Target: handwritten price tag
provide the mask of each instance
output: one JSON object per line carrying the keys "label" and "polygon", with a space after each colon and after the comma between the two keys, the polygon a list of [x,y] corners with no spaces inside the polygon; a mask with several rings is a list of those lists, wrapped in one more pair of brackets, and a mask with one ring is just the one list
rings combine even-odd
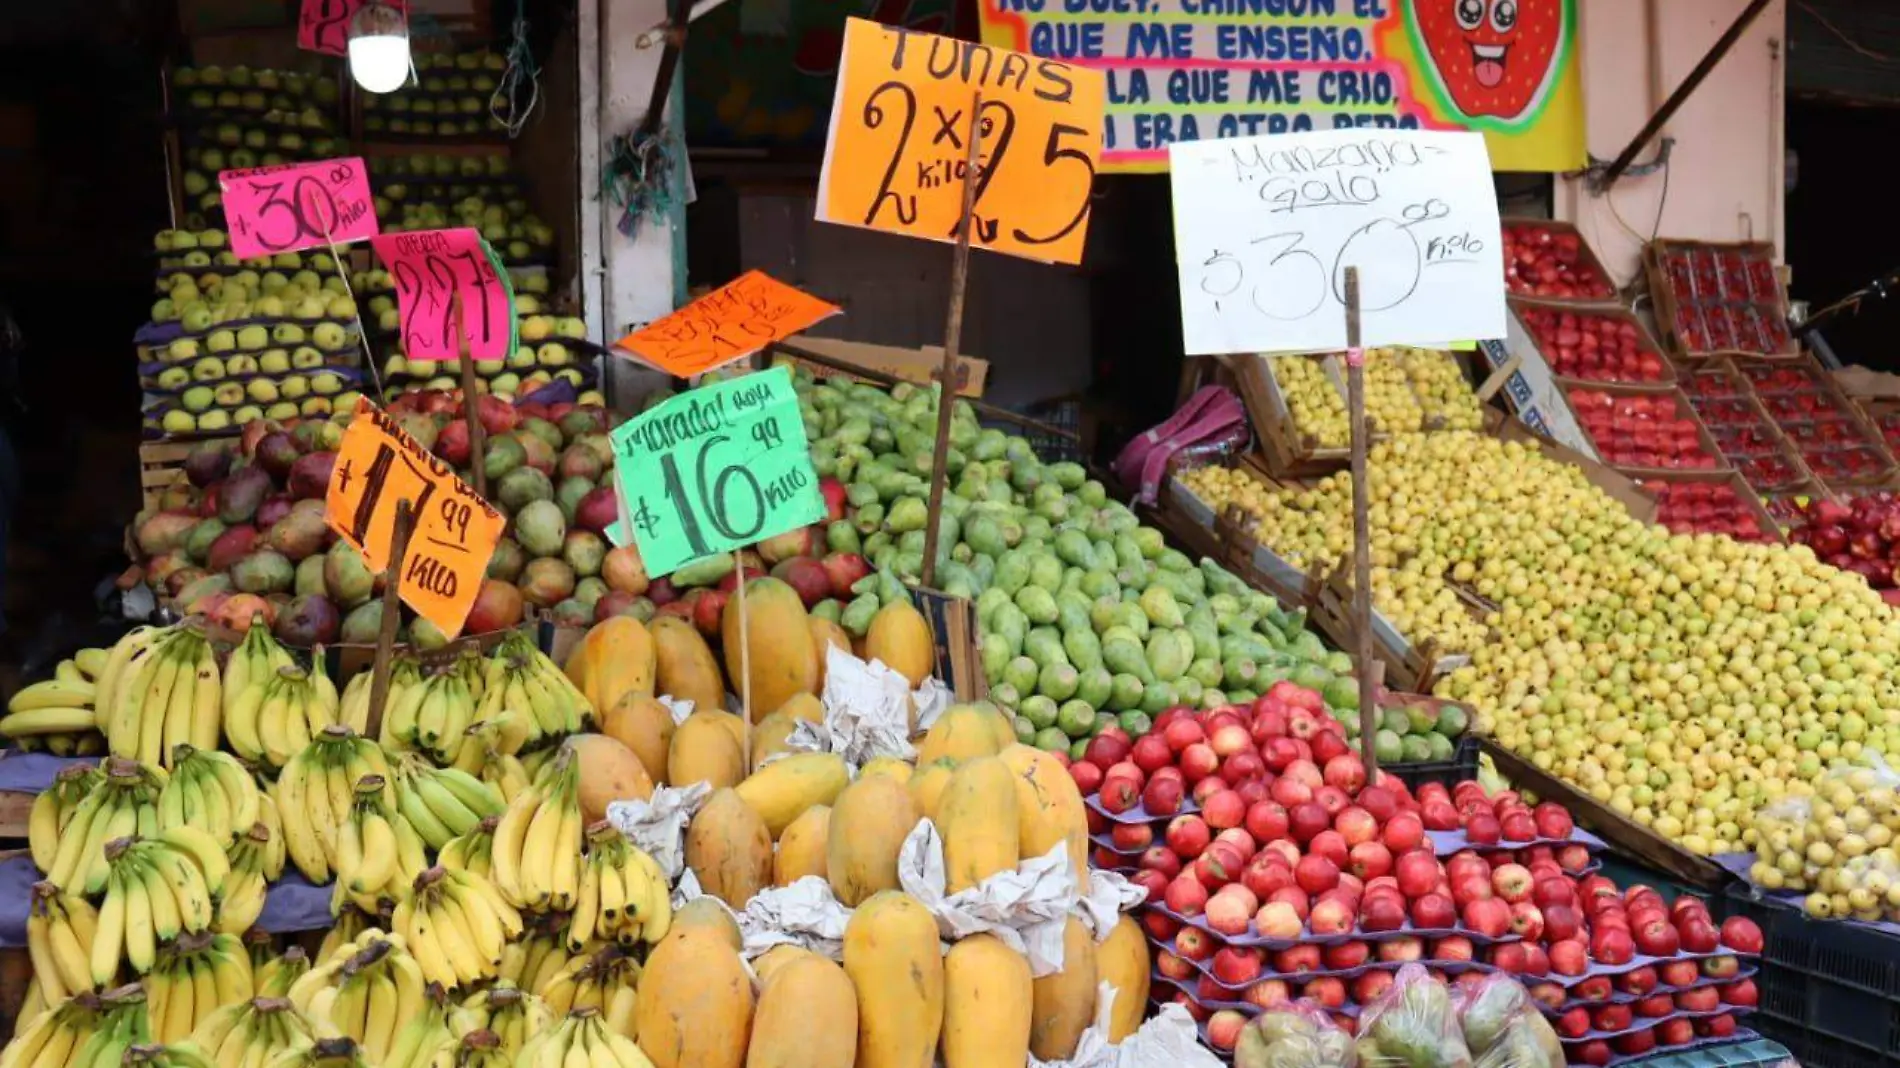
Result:
{"label": "handwritten price tag", "polygon": [[698,375],[755,352],[839,313],[840,309],[755,270],[622,338],[618,345],[666,372],[685,379]]}
{"label": "handwritten price tag", "polygon": [[981,132],[972,242],[978,247],[1044,261],[1080,263],[1090,210],[1090,196],[1103,137],[1105,86],[1103,73],[1030,55],[853,19],[848,19],[818,197],[818,220],[946,241],[954,240],[961,211],[972,107],[981,92]]}
{"label": "handwritten price tag", "polygon": [[1448,338],[1500,339],[1506,328],[1499,216],[1483,137],[1478,133],[1366,129],[1329,131],[1179,143],[1169,149],[1185,351],[1193,355],[1345,349],[1344,267],[1359,268],[1363,345],[1432,345]]}
{"label": "handwritten price tag", "polygon": [[735,549],[822,519],[826,515],[789,369],[781,367],[690,391],[622,424],[611,432],[618,489],[632,534],[650,575],[663,576],[692,560]]}
{"label": "handwritten price tag", "polygon": [[[298,25],[298,45],[300,49],[338,56],[347,55],[348,24],[365,0],[302,0]],[[402,7],[401,0],[397,0],[396,6]]]}
{"label": "handwritten price tag", "polygon": [[364,161],[360,158],[337,159],[219,172],[219,180],[233,253],[247,259],[376,237],[380,231]]}
{"label": "handwritten price tag", "polygon": [[453,305],[454,294],[462,294],[464,327],[472,357],[479,359],[505,359],[513,346],[514,319],[512,298],[479,234],[472,227],[385,235],[372,238],[372,246],[396,285],[404,355],[411,360],[459,360]]}
{"label": "handwritten price tag", "polygon": [[489,560],[506,526],[504,517],[457,477],[447,463],[420,446],[381,409],[359,397],[353,419],[339,447],[327,493],[325,518],[332,530],[361,552],[372,569],[379,572],[388,567],[398,504],[407,499],[417,517],[400,576],[398,594],[404,602],[450,637],[458,636],[479,591]]}

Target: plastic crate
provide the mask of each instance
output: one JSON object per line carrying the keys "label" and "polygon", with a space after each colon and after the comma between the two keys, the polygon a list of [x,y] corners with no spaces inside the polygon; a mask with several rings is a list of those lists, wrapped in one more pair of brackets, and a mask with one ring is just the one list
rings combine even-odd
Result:
{"label": "plastic crate", "polygon": [[1640,1062],[1643,1068],[1801,1068],[1788,1049],[1773,1041],[1765,1039],[1754,1039],[1735,1043],[1705,1047],[1648,1058]]}
{"label": "plastic crate", "polygon": [[1734,884],[1717,905],[1723,917],[1742,915],[1755,921],[1764,931],[1765,944],[1756,981],[1760,994],[1760,1009],[1750,1022],[1762,1034],[1786,1045],[1805,1068],[1873,1068],[1900,1063],[1900,938],[1861,924],[1811,920],[1797,907],[1757,896],[1746,884]]}
{"label": "plastic crate", "polygon": [[1479,765],[1479,745],[1475,736],[1467,734],[1459,740],[1449,761],[1381,765],[1381,770],[1388,771],[1405,783],[1414,792],[1425,783],[1434,782],[1450,787],[1459,782],[1476,779]]}

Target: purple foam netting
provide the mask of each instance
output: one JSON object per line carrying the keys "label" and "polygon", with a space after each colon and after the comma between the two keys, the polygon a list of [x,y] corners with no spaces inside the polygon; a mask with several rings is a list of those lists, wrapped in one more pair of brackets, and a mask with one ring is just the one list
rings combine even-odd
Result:
{"label": "purple foam netting", "polygon": [[[327,930],[335,924],[330,912],[331,888],[312,885],[293,869],[287,869],[282,878],[268,889],[263,909],[255,925],[259,929],[274,934]],[[0,948],[17,948],[25,946],[26,926],[33,885],[43,877],[30,857],[22,855],[0,861]]]}
{"label": "purple foam netting", "polygon": [[1673,994],[1710,987],[1721,987],[1754,977],[1760,970],[1753,966],[1743,966],[1735,976],[1719,979],[1706,977],[1686,986],[1660,984],[1648,993],[1642,995],[1613,991],[1609,998],[1599,1001],[1590,1001],[1571,998],[1555,1009],[1541,1005],[1547,1015],[1556,1016],[1576,1007],[1593,1008],[1609,1004],[1631,1004],[1657,994]]}
{"label": "purple foam netting", "polygon": [[99,756],[81,757],[61,757],[46,753],[0,750],[0,791],[37,794],[50,787],[60,771],[69,766],[77,764],[96,765],[103,758]]}
{"label": "purple foam netting", "polygon": [[1502,841],[1497,843],[1475,844],[1469,842],[1462,828],[1455,830],[1427,830],[1426,835],[1432,841],[1435,853],[1440,856],[1447,856],[1468,848],[1486,852],[1525,849],[1540,846],[1560,846],[1572,844],[1582,844],[1593,851],[1608,849],[1607,842],[1579,827],[1575,827],[1568,839],[1550,839],[1540,838],[1522,842]]}
{"label": "purple foam netting", "polygon": [[1374,942],[1408,936],[1430,939],[1458,936],[1469,938],[1477,948],[1520,941],[1520,936],[1511,933],[1494,939],[1463,928],[1416,928],[1408,918],[1399,930],[1372,932],[1355,931],[1330,935],[1306,934],[1297,939],[1268,938],[1252,934],[1238,936],[1221,933],[1208,926],[1204,916],[1187,917],[1177,913],[1160,903],[1150,903],[1145,907],[1155,910],[1177,922],[1206,931],[1222,943],[1228,945],[1274,949],[1285,949],[1307,944],[1323,946],[1348,941],[1361,940]]}
{"label": "purple foam netting", "polygon": [[[1722,948],[1716,951],[1704,953],[1680,952],[1672,957],[1654,957],[1638,953],[1628,963],[1612,965],[1602,964],[1592,961],[1585,973],[1574,976],[1561,976],[1554,973],[1546,977],[1567,989],[1595,976],[1618,976],[1645,967],[1653,967],[1679,960],[1692,960],[1699,961],[1717,957],[1732,956],[1737,958],[1739,962],[1756,959],[1760,956]],[[1735,981],[1731,978],[1722,981]]]}
{"label": "purple foam netting", "polygon": [[1166,815],[1154,815],[1147,812],[1145,805],[1138,803],[1134,808],[1122,813],[1110,813],[1100,804],[1099,792],[1085,797],[1085,804],[1093,811],[1110,822],[1123,824],[1150,823],[1172,820],[1176,815],[1199,813],[1200,807],[1184,796],[1181,808],[1178,812]]}
{"label": "purple foam netting", "polygon": [[[1186,961],[1216,986],[1229,991],[1244,991],[1260,980],[1277,979],[1291,983],[1298,983],[1316,978],[1329,977],[1352,979],[1370,971],[1397,971],[1408,963],[1415,963],[1453,975],[1469,971],[1496,972],[1491,965],[1475,961],[1441,961],[1424,959],[1416,961],[1371,961],[1348,969],[1330,969],[1322,968],[1300,972],[1279,972],[1266,968],[1252,980],[1237,987],[1225,982],[1213,974],[1208,961]],[[1172,943],[1156,943],[1157,947],[1173,953]]]}
{"label": "purple foam netting", "polygon": [[1753,1007],[1724,1005],[1714,1010],[1699,1012],[1677,1011],[1661,1017],[1635,1017],[1630,1027],[1615,1032],[1602,1032],[1593,1030],[1574,1038],[1559,1036],[1560,1041],[1567,1044],[1583,1043],[1594,1040],[1606,1040],[1651,1028],[1673,1019],[1703,1019],[1723,1015],[1742,1016],[1756,1011]]}

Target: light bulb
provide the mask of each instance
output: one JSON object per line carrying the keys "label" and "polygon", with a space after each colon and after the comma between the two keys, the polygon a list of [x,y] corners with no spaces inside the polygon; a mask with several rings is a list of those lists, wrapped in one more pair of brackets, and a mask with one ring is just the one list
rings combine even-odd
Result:
{"label": "light bulb", "polygon": [[348,55],[351,74],[357,84],[371,93],[389,93],[401,88],[409,76],[411,68],[408,28],[402,10],[396,6],[371,0],[360,8],[351,21],[348,34]]}

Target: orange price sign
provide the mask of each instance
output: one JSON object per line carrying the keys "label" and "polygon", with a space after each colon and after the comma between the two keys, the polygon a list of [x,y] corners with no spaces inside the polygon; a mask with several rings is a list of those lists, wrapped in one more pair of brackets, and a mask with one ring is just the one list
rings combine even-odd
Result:
{"label": "orange price sign", "polygon": [[620,339],[618,346],[676,377],[690,378],[749,355],[839,313],[840,309],[755,270]]}
{"label": "orange price sign", "polygon": [[980,136],[971,245],[1033,259],[1073,264],[1082,259],[1094,176],[1103,141],[1106,90],[1103,73],[1028,54],[852,19],[848,19],[818,196],[818,220],[946,241],[954,240],[961,213],[963,179],[967,169],[972,107],[981,95]]}
{"label": "orange price sign", "polygon": [[367,400],[359,397],[353,419],[339,447],[327,493],[325,518],[332,530],[362,553],[372,569],[380,572],[388,567],[398,505],[407,499],[417,519],[398,581],[401,600],[451,638],[459,634],[477,595],[491,556],[505,528],[505,518],[458,477],[447,463],[420,446],[391,417]]}

